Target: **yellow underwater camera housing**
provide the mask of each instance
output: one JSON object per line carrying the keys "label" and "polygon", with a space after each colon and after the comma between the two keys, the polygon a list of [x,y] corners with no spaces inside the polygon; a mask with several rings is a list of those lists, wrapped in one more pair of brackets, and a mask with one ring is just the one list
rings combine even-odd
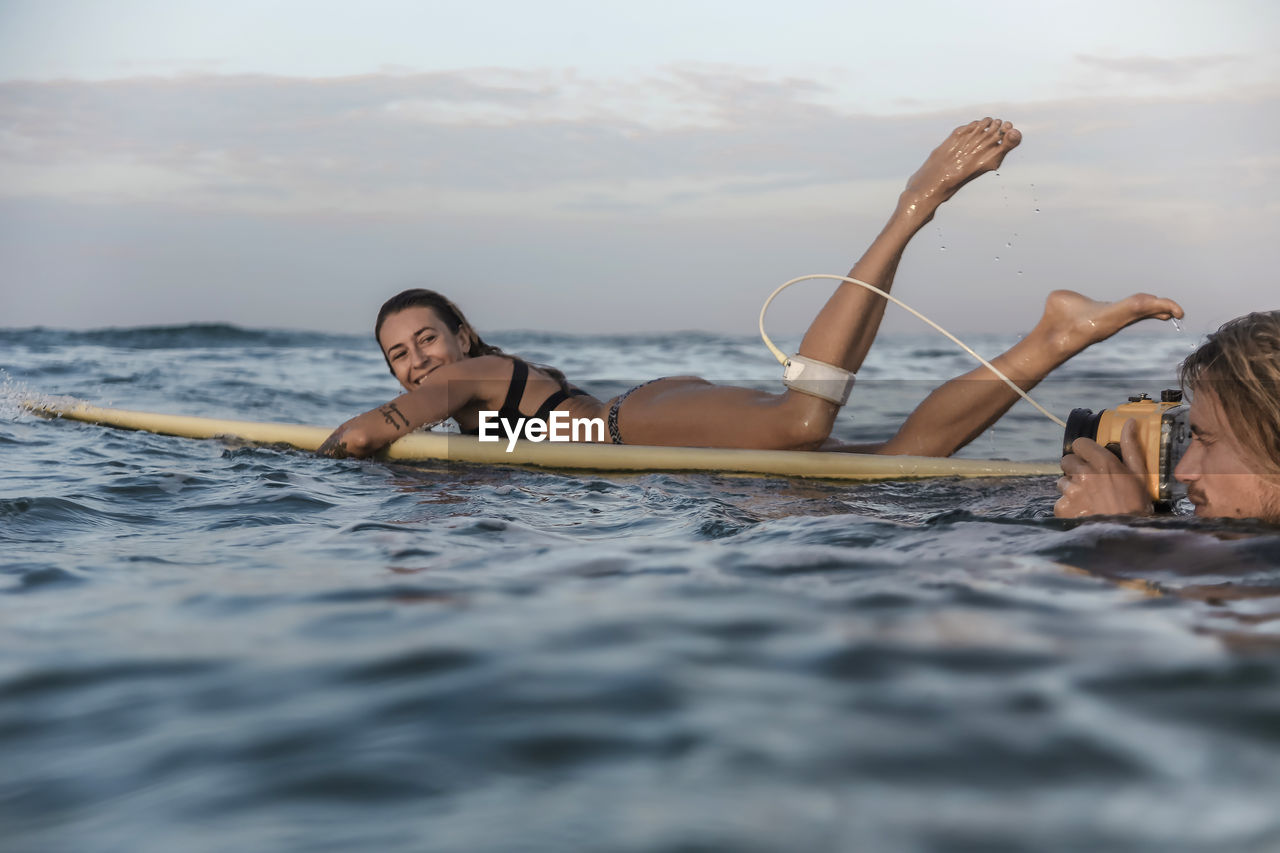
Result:
{"label": "yellow underwater camera housing", "polygon": [[1129,401],[1113,409],[1095,412],[1085,408],[1074,409],[1068,418],[1064,436],[1063,455],[1068,454],[1075,439],[1082,436],[1093,439],[1121,458],[1121,432],[1127,420],[1135,420],[1138,430],[1137,437],[1145,460],[1148,473],[1147,489],[1153,501],[1167,509],[1172,504],[1176,482],[1172,474],[1191,439],[1188,421],[1188,408],[1182,401],[1182,391],[1169,389],[1162,391],[1158,402],[1143,394],[1129,397]]}

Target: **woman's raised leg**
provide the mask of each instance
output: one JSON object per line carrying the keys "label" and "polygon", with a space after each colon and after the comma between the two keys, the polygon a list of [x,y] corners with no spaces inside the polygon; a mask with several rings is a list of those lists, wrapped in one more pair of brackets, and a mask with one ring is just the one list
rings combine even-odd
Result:
{"label": "woman's raised leg", "polygon": [[[957,128],[929,157],[909,180],[887,225],[848,275],[889,292],[904,249],[919,230],[931,220],[940,206],[963,186],[980,175],[998,168],[1007,154],[1021,142],[1021,134],[1011,123],[988,118]],[[887,301],[857,285],[842,283],[809,327],[799,349],[799,354],[854,372],[861,366],[878,330]]]}
{"label": "woman's raised leg", "polygon": [[[839,407],[826,400],[791,390],[773,394],[685,379],[657,381],[634,392],[619,413],[619,428],[627,443],[777,449],[817,449],[828,437]],[[849,274],[888,292],[904,249],[917,232],[932,219],[938,208],[970,180],[999,167],[1006,154],[1021,142],[1021,134],[1009,122],[988,118],[957,128],[929,156],[923,165],[911,176],[887,224]],[[843,282],[821,310],[802,339],[799,354],[855,372],[867,354],[883,316],[886,301],[858,286]]]}

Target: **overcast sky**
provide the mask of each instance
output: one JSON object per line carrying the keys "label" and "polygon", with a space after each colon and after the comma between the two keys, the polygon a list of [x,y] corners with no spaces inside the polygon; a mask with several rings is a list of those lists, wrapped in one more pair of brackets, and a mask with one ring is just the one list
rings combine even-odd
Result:
{"label": "overcast sky", "polygon": [[[881,227],[906,177],[955,124],[991,114],[1023,127],[1026,139],[1000,172],[966,187],[909,249],[894,293],[959,331],[1015,332],[1030,326],[1048,289],[1069,286],[1098,297],[1147,290],[1181,299],[1197,332],[1249,310],[1280,308],[1280,206],[1274,198],[1280,166],[1280,5],[1271,0],[1004,2],[556,2],[255,2],[0,0],[0,327],[85,327],[223,320],[249,326],[365,332],[383,298],[406,286],[434,286],[455,298],[480,328],[616,332],[691,329],[752,333],[761,300],[781,281],[810,272],[844,273]],[[774,304],[777,331],[801,330],[826,293],[824,283]],[[902,315],[887,328],[917,332],[916,321]]]}

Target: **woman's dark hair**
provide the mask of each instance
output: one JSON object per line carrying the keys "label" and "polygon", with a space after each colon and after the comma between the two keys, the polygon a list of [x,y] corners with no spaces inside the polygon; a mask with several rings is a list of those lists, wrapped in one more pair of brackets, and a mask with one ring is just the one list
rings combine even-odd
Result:
{"label": "woman's dark hair", "polygon": [[[471,342],[465,356],[476,357],[486,355],[496,355],[508,358],[515,358],[497,347],[485,343],[457,306],[450,299],[435,291],[422,288],[414,288],[405,290],[388,299],[381,307],[375,323],[375,338],[393,375],[394,370],[380,340],[380,332],[386,318],[412,307],[424,307],[432,309],[453,335],[464,329]],[[543,365],[530,363],[535,367],[552,378],[567,392],[570,388],[562,371]]]}
{"label": "woman's dark hair", "polygon": [[[375,338],[381,350],[380,331],[387,318],[411,307],[424,307],[432,309],[448,328],[451,333],[457,334],[461,330],[465,330],[468,334],[471,344],[466,354],[469,358],[484,355],[505,355],[501,349],[484,343],[481,338],[456,305],[446,297],[435,291],[419,288],[405,290],[389,299],[383,304],[378,314],[375,325]],[[391,364],[383,350],[389,369]]]}

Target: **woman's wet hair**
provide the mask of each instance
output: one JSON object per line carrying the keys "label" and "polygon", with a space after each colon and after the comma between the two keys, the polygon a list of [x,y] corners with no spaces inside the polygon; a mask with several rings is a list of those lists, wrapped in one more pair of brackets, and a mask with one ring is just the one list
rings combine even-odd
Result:
{"label": "woman's wet hair", "polygon": [[471,343],[466,354],[469,358],[484,355],[506,355],[500,348],[486,344],[467,320],[459,308],[449,299],[436,291],[420,288],[406,289],[387,300],[380,309],[375,324],[375,337],[390,369],[391,365],[380,340],[380,331],[388,317],[412,307],[431,308],[453,334],[465,329]]}
{"label": "woman's wet hair", "polygon": [[[445,296],[435,291],[423,288],[415,288],[405,290],[388,299],[379,310],[375,324],[374,335],[389,369],[394,376],[394,369],[380,339],[380,331],[388,317],[414,307],[424,307],[432,309],[452,334],[463,330],[467,332],[470,344],[465,354],[469,357],[492,355],[514,358],[498,347],[485,343],[457,306]],[[567,392],[569,388],[567,380],[561,371],[545,365],[529,363],[540,371],[551,377]]]}
{"label": "woman's wet hair", "polygon": [[1238,442],[1263,468],[1259,473],[1280,474],[1280,311],[1250,313],[1229,321],[1209,336],[1205,343],[1183,361],[1180,370],[1180,385],[1193,394],[1209,392],[1217,399],[1223,415]]}

